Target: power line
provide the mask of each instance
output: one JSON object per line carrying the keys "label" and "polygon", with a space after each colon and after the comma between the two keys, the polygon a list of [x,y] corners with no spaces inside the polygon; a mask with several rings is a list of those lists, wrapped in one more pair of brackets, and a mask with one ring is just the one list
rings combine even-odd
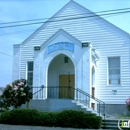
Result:
{"label": "power line", "polygon": [[6,55],[12,57],[13,57],[13,56],[6,53],[0,52],[1,54]]}
{"label": "power line", "polygon": [[[30,30],[16,31],[11,32],[7,33],[0,34],[0,36],[13,35],[22,33],[27,32],[35,31],[37,29],[30,29]],[[55,27],[60,25],[56,25],[54,26],[53,27],[53,29],[56,28],[58,27]],[[62,24],[63,25],[68,25],[68,23],[64,24],[66,23]],[[120,14],[116,14],[113,16],[118,15]],[[110,16],[105,16],[108,17],[112,17]],[[73,22],[74,25],[76,22]],[[52,28],[52,27],[48,27],[48,28]],[[79,22],[82,23],[84,22]],[[72,24],[72,23],[71,22],[71,24]]]}
{"label": "power line", "polygon": [[100,16],[111,15],[117,14],[130,13],[130,11],[122,11],[124,12],[119,12],[109,13],[97,15],[96,14],[94,15],[86,16],[78,17],[63,19],[57,20],[42,22],[37,22],[33,23],[21,24],[13,25],[0,27],[1,28],[7,28],[11,27],[24,26],[36,24],[40,24],[54,22],[61,21],[72,20],[76,19],[89,18]]}
{"label": "power line", "polygon": [[[36,29],[32,29],[28,30],[18,31],[6,33],[2,34],[0,34],[0,36],[12,35],[22,33],[28,31],[26,32],[34,31]],[[118,9],[118,10],[130,9],[130,8],[125,8],[123,9]],[[102,12],[108,12],[106,11],[99,11]],[[116,15],[120,15],[118,14],[113,14]],[[112,17],[110,16],[105,16],[108,17]],[[108,11],[112,11],[114,10],[110,10]],[[71,16],[75,16],[73,15],[71,15]],[[117,10],[117,9],[116,9],[116,10]],[[70,15],[69,15],[69,16],[70,16]]]}
{"label": "power line", "polygon": [[[0,25],[7,24],[11,24],[25,22],[36,21],[43,20],[47,20],[51,18],[41,18],[39,19],[26,20],[20,21],[10,22],[4,23],[0,23]],[[95,13],[102,13],[107,12],[118,11],[125,10],[129,10],[130,8],[124,8],[122,9],[108,10],[104,11],[94,12]],[[53,17],[54,18],[62,18],[66,17],[75,16],[87,14],[93,14],[91,13],[81,13],[83,14],[70,15],[65,16]]]}
{"label": "power line", "polygon": [[35,29],[32,29],[28,30],[18,31],[6,33],[0,34],[0,36],[12,35],[17,34],[23,33],[26,32],[35,31]]}
{"label": "power line", "polygon": [[[109,15],[116,14],[125,13],[129,13],[130,11],[125,11],[121,12],[111,13],[107,14],[95,15],[83,17],[80,17],[68,19],[57,20],[57,21],[61,21],[75,19],[86,18],[100,16]],[[40,22],[34,23],[24,24],[18,25],[8,26],[0,27],[0,28],[13,27],[18,26],[22,26],[34,24],[37,24],[51,22],[56,22],[56,20],[54,21]],[[5,23],[0,23],[1,24],[8,24],[21,22],[34,21],[39,20],[48,19],[50,18],[43,18],[41,19],[28,20],[22,21],[11,22]],[[130,8],[122,8],[124,9],[120,9],[110,10],[104,11],[94,12],[96,13],[109,12],[113,11],[126,10],[130,9]],[[79,14],[75,15],[70,15],[66,16],[54,17],[52,18],[58,18],[63,17],[74,16],[81,15],[83,14]],[[30,30],[27,30],[23,31],[19,31],[19,33],[27,31],[32,31]],[[85,14],[92,14],[90,13],[82,13]],[[18,32],[14,33],[16,32],[13,33],[15,34]]]}
{"label": "power line", "polygon": [[[15,31],[7,33],[0,34],[0,36],[13,35],[22,33],[27,32],[35,31],[37,29],[32,29],[28,30],[24,30],[20,31]],[[104,18],[108,17],[112,17],[110,16],[107,16]],[[68,25],[68,23],[67,23],[63,25]],[[116,14],[114,16],[118,15],[120,14]],[[55,27],[54,25],[53,30]],[[72,23],[75,24],[75,22]],[[57,28],[57,27],[56,26],[56,28]]]}

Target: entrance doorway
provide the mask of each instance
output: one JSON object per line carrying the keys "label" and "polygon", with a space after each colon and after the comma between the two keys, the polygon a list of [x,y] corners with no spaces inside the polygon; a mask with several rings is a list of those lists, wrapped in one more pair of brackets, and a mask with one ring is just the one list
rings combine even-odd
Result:
{"label": "entrance doorway", "polygon": [[74,74],[70,75],[59,75],[59,98],[74,98]]}
{"label": "entrance doorway", "polygon": [[60,54],[54,58],[51,62],[48,69],[48,85],[47,85],[48,87],[47,92],[48,98],[73,98],[74,96],[75,78],[74,78],[75,76],[74,65],[71,59],[67,56],[63,54]]}

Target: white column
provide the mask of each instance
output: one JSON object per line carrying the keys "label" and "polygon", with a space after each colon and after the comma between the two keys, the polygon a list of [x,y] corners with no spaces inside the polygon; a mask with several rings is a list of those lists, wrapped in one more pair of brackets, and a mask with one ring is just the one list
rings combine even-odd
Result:
{"label": "white column", "polygon": [[33,79],[33,92],[34,96],[33,94],[33,99],[41,99],[42,95],[42,92],[41,94],[42,91],[38,91],[41,89],[40,78],[40,67],[41,61],[40,54],[40,50],[36,50],[38,51],[34,51],[34,64]]}
{"label": "white column", "polygon": [[87,51],[85,48],[85,53],[83,54],[82,61],[82,81],[83,87],[82,85],[82,90],[88,93],[89,94],[91,94],[91,79],[92,81],[91,77],[92,73],[91,75],[91,66],[92,52],[92,47],[91,43],[90,43],[87,49]]}

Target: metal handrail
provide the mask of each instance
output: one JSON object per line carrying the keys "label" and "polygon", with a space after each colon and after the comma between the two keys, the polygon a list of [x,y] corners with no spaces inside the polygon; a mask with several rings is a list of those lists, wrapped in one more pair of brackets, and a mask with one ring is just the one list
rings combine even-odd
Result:
{"label": "metal handrail", "polygon": [[104,117],[105,120],[105,102],[102,101],[96,98],[89,94],[78,88],[76,88],[81,94],[82,92],[82,94],[87,96],[93,100],[97,101],[99,104],[99,112],[98,112],[100,116],[101,112],[100,111],[101,105],[103,105],[102,108],[104,109],[102,113]]}
{"label": "metal handrail", "polygon": [[[37,91],[31,94],[34,95],[44,89],[42,88]],[[32,88],[33,88],[33,87],[32,86]]]}
{"label": "metal handrail", "polygon": [[[32,89],[35,88],[39,89],[37,91],[32,94],[35,95],[37,94],[36,98],[37,97],[38,99],[38,94],[43,96],[41,97],[44,98],[42,97],[47,98],[45,97],[50,98],[64,98],[73,99],[86,106],[89,108],[93,108],[90,106],[90,102],[91,104],[93,100],[95,103],[95,109],[92,110],[97,111],[95,112],[99,113],[99,117],[102,113],[104,117],[105,120],[105,102],[102,101],[96,98],[89,94],[78,88],[76,88],[69,86],[48,86],[43,88],[39,87],[32,87]],[[48,95],[43,95],[43,91],[44,93],[46,90],[47,94]]]}
{"label": "metal handrail", "polygon": [[81,92],[92,98],[94,98],[96,100],[105,104],[106,103],[96,98],[82,90],[78,88],[75,89],[77,89]]}

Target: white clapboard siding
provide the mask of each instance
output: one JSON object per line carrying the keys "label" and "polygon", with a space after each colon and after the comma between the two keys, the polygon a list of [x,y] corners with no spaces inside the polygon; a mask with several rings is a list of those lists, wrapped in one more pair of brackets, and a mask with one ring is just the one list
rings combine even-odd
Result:
{"label": "white clapboard siding", "polygon": [[[92,42],[93,46],[93,48],[96,48],[99,56],[99,60],[97,63],[97,75],[96,77],[97,81],[96,92],[97,98],[99,98],[107,103],[114,103],[118,100],[118,103],[124,103],[125,98],[130,95],[130,63],[129,59],[130,55],[129,45],[128,45],[130,42],[126,35],[117,30],[111,26],[107,25],[107,23],[96,17],[88,18],[86,17],[90,15],[90,11],[86,10],[75,3],[75,2],[71,1],[67,6],[56,15],[56,16],[60,18],[56,18],[53,20],[60,20],[65,16],[69,16],[66,18],[73,18],[70,20],[60,21],[47,23],[42,27],[34,34],[29,38],[23,42],[21,49],[21,53],[20,72],[20,77],[25,79],[26,75],[26,65],[27,61],[33,61],[34,51],[34,46],[41,45],[53,35],[60,29],[62,29],[76,38],[80,41],[83,42]],[[112,56],[120,56],[121,58],[121,85],[116,87],[108,86],[107,83],[107,57],[111,57]],[[79,19],[73,19],[74,18],[78,16],[78,14],[83,14],[79,16],[79,17],[83,16],[87,18]],[[111,92],[113,90],[117,90],[117,95],[112,95]]]}

